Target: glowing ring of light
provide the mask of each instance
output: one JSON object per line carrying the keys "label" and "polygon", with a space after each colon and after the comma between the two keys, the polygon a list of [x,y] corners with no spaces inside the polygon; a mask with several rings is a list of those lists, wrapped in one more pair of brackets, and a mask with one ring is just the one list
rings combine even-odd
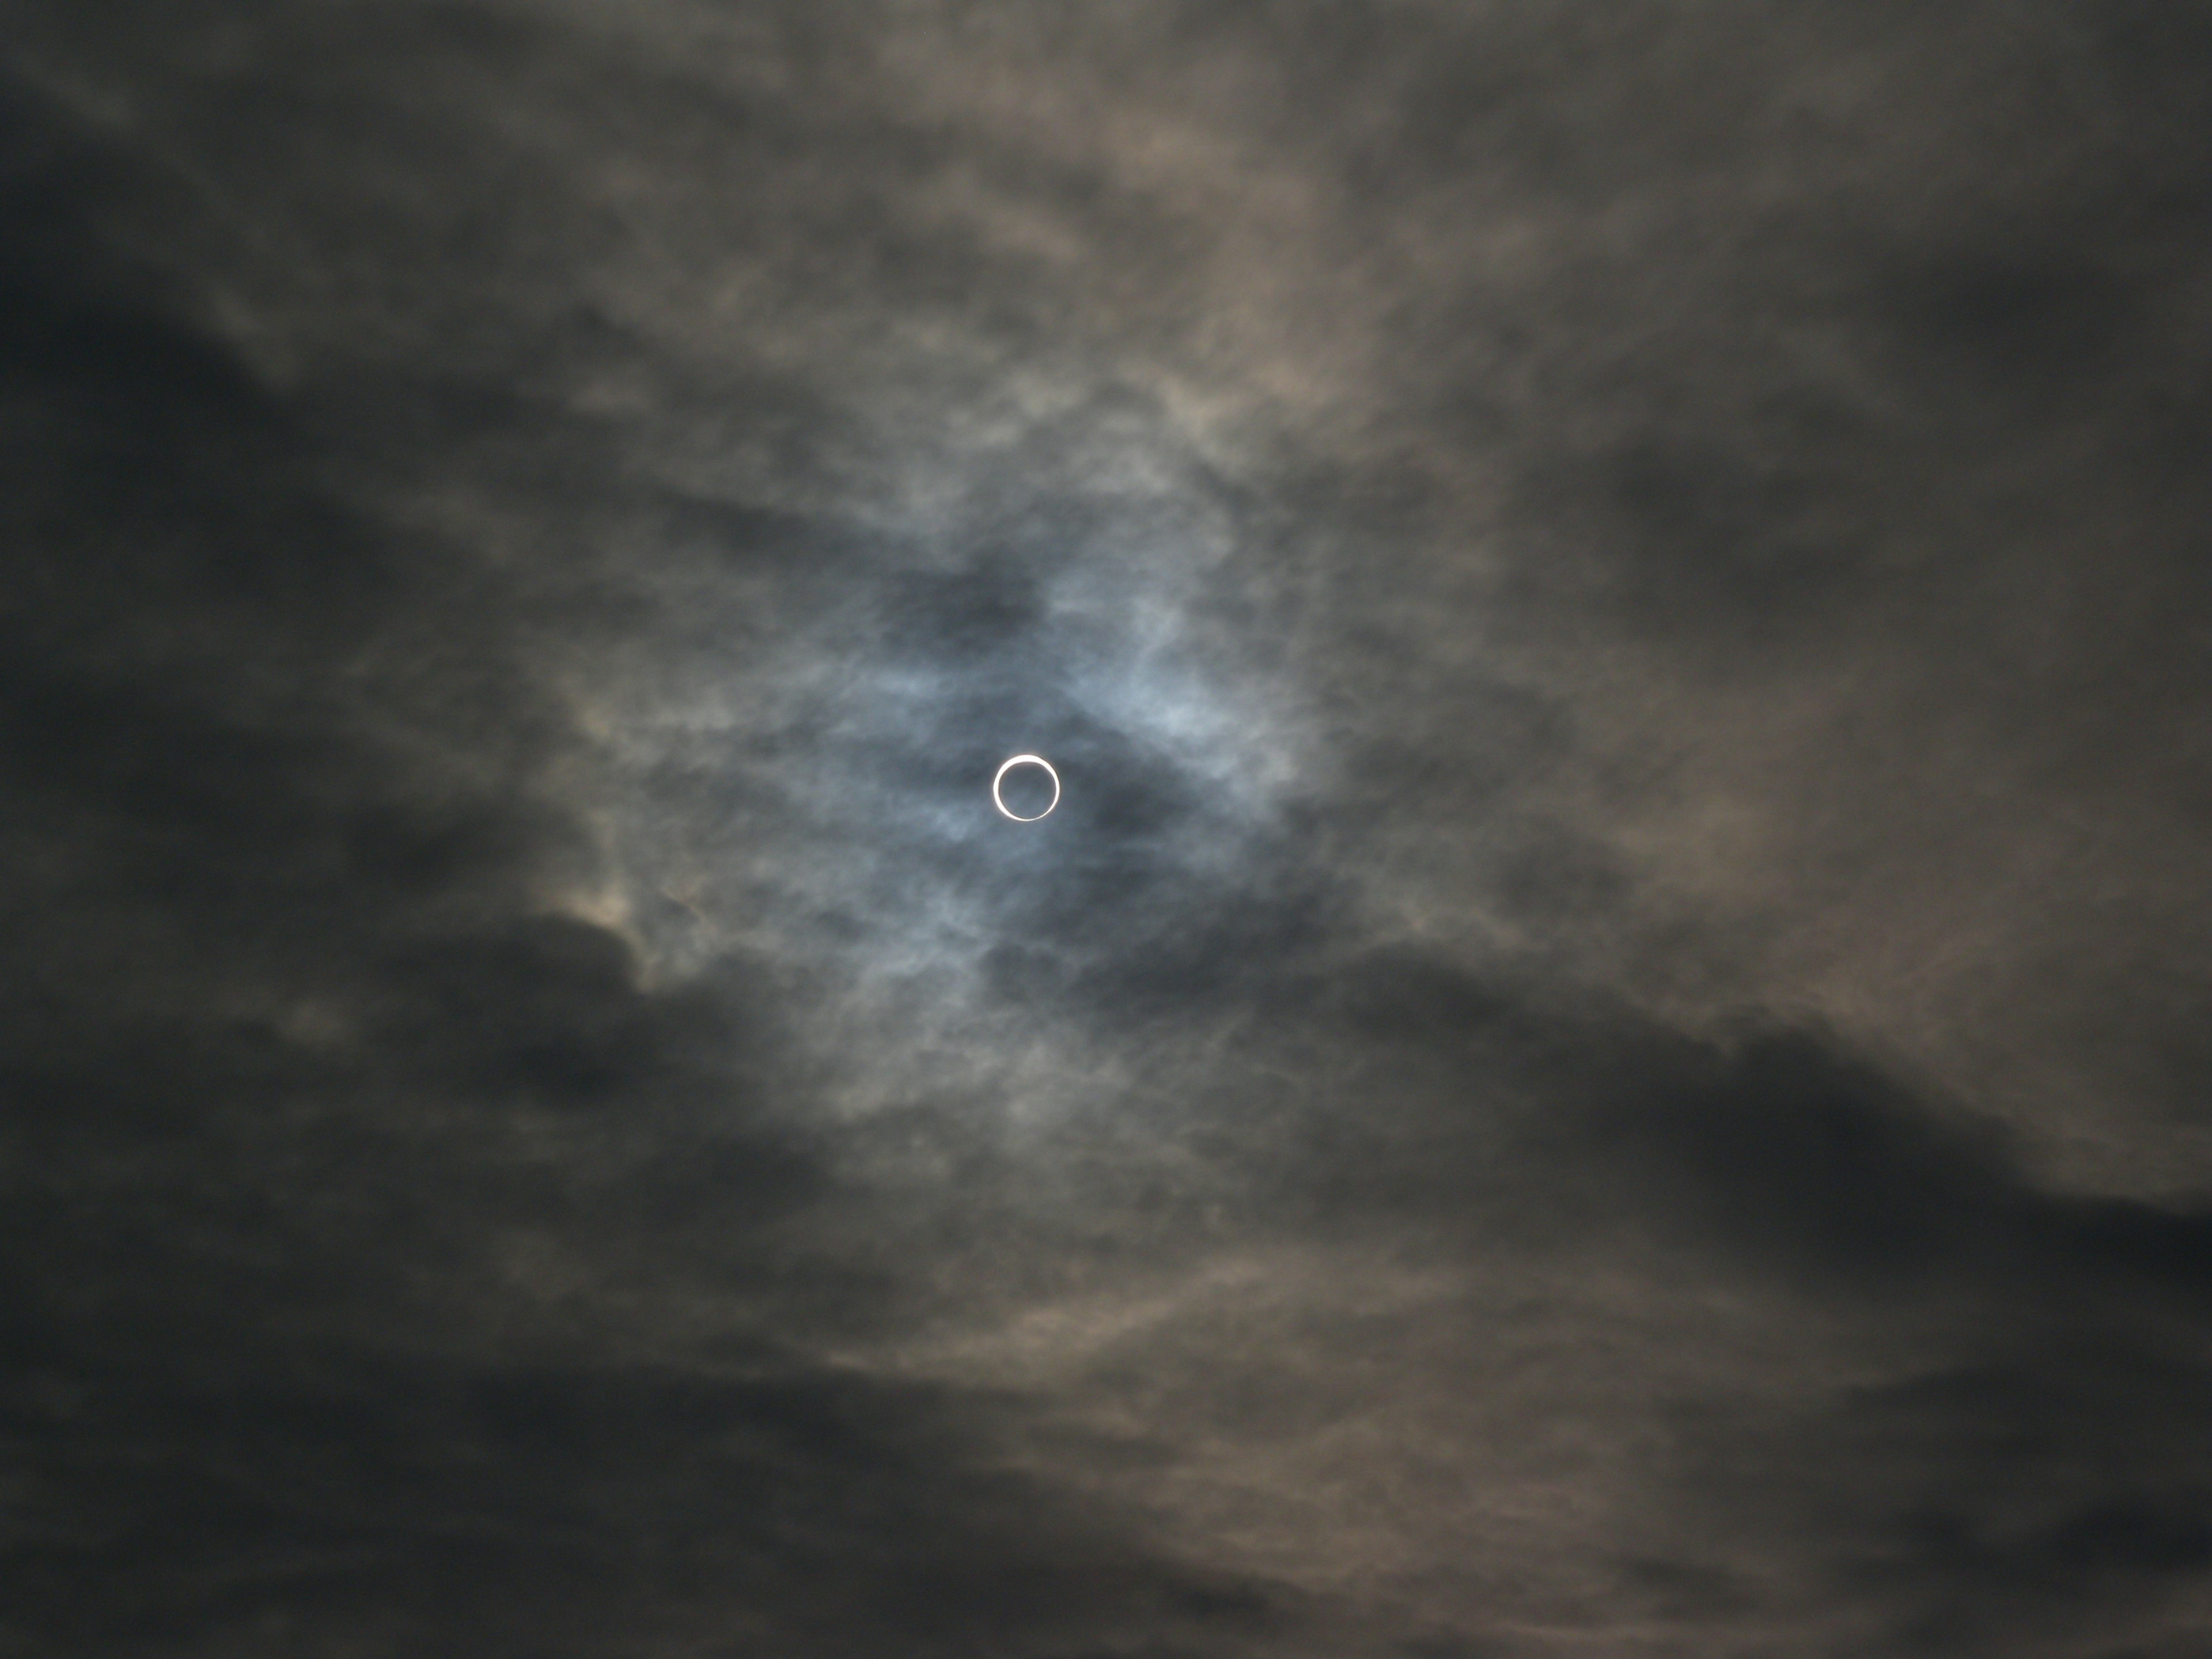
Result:
{"label": "glowing ring of light", "polygon": [[[1049,815],[1056,806],[1060,797],[1060,781],[1055,769],[1043,757],[1032,754],[1018,754],[1004,762],[994,776],[991,788],[994,803],[1003,816],[1017,823],[1032,823]],[[1024,817],[1012,812],[1006,806],[1000,793],[1000,785],[1006,773],[1014,767],[1024,763],[1035,764],[1043,769],[1053,781],[1053,799],[1042,812],[1029,817]]]}

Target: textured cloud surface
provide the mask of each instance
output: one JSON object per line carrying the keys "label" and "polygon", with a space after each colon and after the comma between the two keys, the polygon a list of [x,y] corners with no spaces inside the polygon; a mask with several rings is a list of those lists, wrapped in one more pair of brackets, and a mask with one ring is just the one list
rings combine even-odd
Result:
{"label": "textured cloud surface", "polygon": [[[733,4],[708,0],[29,1],[0,47],[0,1654],[1088,1658],[1939,1654],[2196,1659],[2212,1650],[2211,953],[2212,13],[2196,4]],[[990,810],[992,770],[1023,750],[1054,760],[1066,799],[1029,826]]]}

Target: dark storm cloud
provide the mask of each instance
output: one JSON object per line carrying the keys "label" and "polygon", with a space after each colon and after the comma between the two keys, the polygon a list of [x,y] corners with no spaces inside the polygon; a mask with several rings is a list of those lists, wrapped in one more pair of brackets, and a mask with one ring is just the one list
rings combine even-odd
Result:
{"label": "dark storm cloud", "polygon": [[[750,1128],[743,1050],[763,1063],[743,984],[647,994],[631,949],[600,927],[527,913],[530,890],[588,858],[575,830],[530,787],[573,738],[520,667],[497,577],[464,556],[429,557],[325,488],[302,421],[143,270],[102,254],[84,219],[117,204],[98,146],[27,113],[15,136],[15,272],[6,380],[15,423],[43,441],[10,489],[21,526],[8,657],[15,942],[9,1060],[9,1641],[24,1651],[331,1650],[362,1639],[423,1651],[589,1652],[693,1632],[834,1652],[896,1639],[917,1653],[992,1639],[1111,1641],[1133,1631],[1249,1632],[1265,1622],[1259,1593],[1166,1564],[983,1468],[926,1390],[885,1389],[735,1339],[711,1371],[562,1352],[563,1247],[604,1272],[639,1238],[679,1256],[746,1257],[748,1232],[822,1179],[809,1152]],[[519,1285],[540,1314],[505,1332],[494,1306]],[[485,1253],[503,1249],[507,1291],[485,1285]]]}
{"label": "dark storm cloud", "polygon": [[[8,582],[0,618],[0,764],[6,776],[4,1644],[13,1652],[921,1653],[2191,1652],[2212,1613],[2202,1047],[2205,26],[2193,7],[1856,8],[739,7],[486,3],[27,9],[9,48],[0,228]],[[1051,755],[1069,793],[1041,825],[997,819],[982,785],[1018,750]]]}
{"label": "dark storm cloud", "polygon": [[196,1374],[141,1364],[106,1370],[49,1331],[36,1332],[46,1365],[17,1388],[9,1418],[19,1456],[54,1493],[12,1546],[15,1639],[72,1651],[321,1651],[364,1639],[433,1652],[593,1653],[615,1646],[712,1640],[834,1653],[895,1640],[907,1652],[965,1651],[981,1639],[1054,1650],[1181,1633],[1188,1651],[1263,1638],[1272,1618],[1261,1593],[1160,1563],[1106,1530],[1056,1517],[1058,1505],[1014,1476],[972,1469],[972,1449],[936,1422],[941,1404],[917,1390],[884,1394],[848,1376],[742,1364],[724,1377],[543,1363],[474,1369],[349,1348],[219,1349],[204,1329],[179,1335],[203,1359],[218,1351],[237,1368]]}

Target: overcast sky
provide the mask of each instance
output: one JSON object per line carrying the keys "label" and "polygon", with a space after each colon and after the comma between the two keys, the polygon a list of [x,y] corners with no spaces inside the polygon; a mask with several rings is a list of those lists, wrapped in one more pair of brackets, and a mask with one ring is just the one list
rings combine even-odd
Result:
{"label": "overcast sky", "polygon": [[[39,1659],[2206,1659],[2212,1637],[2212,9],[2192,0],[935,3],[933,0],[5,0],[0,43],[0,1656]],[[993,811],[991,774],[1018,751],[1051,758],[1065,799],[1034,824]]]}

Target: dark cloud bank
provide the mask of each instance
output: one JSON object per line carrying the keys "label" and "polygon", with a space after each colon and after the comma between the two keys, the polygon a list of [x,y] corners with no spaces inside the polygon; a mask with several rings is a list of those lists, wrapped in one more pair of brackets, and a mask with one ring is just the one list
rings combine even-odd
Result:
{"label": "dark cloud bank", "polygon": [[[2212,1652],[2212,1123],[2206,1112],[2212,14],[2198,5],[733,5],[701,0],[32,4],[9,9],[0,143],[0,1655],[405,1656],[1996,1655],[2162,1659]],[[1066,803],[1030,828],[988,811],[991,768],[1023,748],[1060,763]]]}

